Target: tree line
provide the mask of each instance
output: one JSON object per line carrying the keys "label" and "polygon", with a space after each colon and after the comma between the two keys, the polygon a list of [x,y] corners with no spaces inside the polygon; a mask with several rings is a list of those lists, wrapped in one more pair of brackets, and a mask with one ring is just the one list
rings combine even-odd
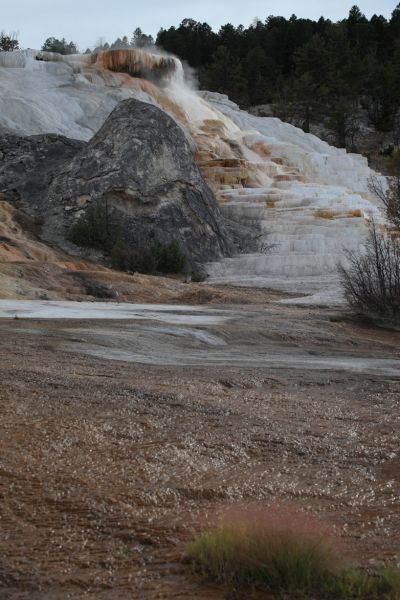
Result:
{"label": "tree line", "polygon": [[[110,44],[104,38],[100,38],[96,43],[93,49],[87,48],[85,54],[113,49],[143,48],[147,46],[151,46],[155,44],[153,37],[142,32],[141,28],[136,28],[130,38],[127,36],[118,37],[115,41]],[[56,52],[65,55],[74,54],[79,52],[77,45],[73,42],[67,42],[66,38],[59,39],[52,37],[46,39],[41,49],[43,51]]]}
{"label": "tree line", "polygon": [[178,26],[160,30],[156,40],[157,45],[178,56],[198,71],[201,88],[224,93],[243,107],[272,103],[276,105],[280,117],[301,126],[307,132],[312,122],[320,122],[323,117],[328,119],[337,136],[338,145],[349,146],[356,127],[357,112],[361,107],[367,111],[371,122],[377,130],[393,132],[393,144],[398,146],[400,139],[400,3],[389,18],[375,15],[368,20],[356,5],[352,7],[347,18],[335,23],[322,17],[317,21],[292,16],[288,19],[270,15],[264,22],[257,20],[248,27],[225,24],[216,34],[208,24],[186,19]]}
{"label": "tree line", "polygon": [[[352,7],[347,17],[337,23],[322,17],[318,20],[304,19],[293,15],[288,19],[278,16],[269,16],[264,21],[256,20],[248,27],[225,24],[215,33],[208,24],[185,18],[178,27],[161,28],[155,40],[137,27],[130,38],[123,36],[110,43],[102,39],[96,44],[95,51],[117,48],[146,47],[154,44],[179,57],[197,71],[200,88],[226,94],[244,108],[256,105],[273,104],[276,115],[308,131],[313,123],[323,123],[335,133],[337,145],[354,149],[354,138],[360,126],[359,114],[362,109],[376,130],[391,133],[393,147],[400,146],[400,2],[387,20],[383,15],[373,15],[369,20],[356,5]],[[78,51],[75,43],[48,37],[41,49],[70,55]],[[14,37],[3,34],[0,38],[0,50],[18,49],[18,42]]]}

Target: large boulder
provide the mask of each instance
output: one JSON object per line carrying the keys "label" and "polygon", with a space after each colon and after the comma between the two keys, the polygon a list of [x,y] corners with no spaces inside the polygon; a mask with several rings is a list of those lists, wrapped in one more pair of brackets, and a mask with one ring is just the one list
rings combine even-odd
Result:
{"label": "large boulder", "polygon": [[44,234],[47,239],[58,241],[91,203],[103,201],[116,213],[122,226],[125,240],[131,249],[136,251],[145,247],[155,240],[166,243],[176,239],[186,254],[189,265],[214,260],[231,253],[232,246],[217,204],[212,192],[203,179],[193,157],[193,150],[182,128],[167,114],[155,106],[132,99],[120,103],[113,111],[97,134],[68,161],[62,167],[51,183],[42,208],[45,219]]}

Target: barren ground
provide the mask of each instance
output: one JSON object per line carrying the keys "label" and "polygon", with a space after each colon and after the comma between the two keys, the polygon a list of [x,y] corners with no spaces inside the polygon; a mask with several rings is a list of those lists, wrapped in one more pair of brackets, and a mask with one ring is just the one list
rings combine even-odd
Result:
{"label": "barren ground", "polygon": [[230,318],[193,321],[190,309],[177,320],[173,308],[160,319],[157,312],[131,320],[78,320],[0,319],[1,351],[0,378],[0,598],[37,600],[162,598],[207,599],[249,598],[248,593],[215,587],[193,576],[180,559],[193,528],[226,507],[238,503],[292,503],[333,523],[356,563],[366,566],[380,560],[400,562],[400,460],[399,456],[400,392],[400,334],[338,319],[336,310],[278,305],[268,293],[240,290],[242,304],[220,305],[202,313],[206,318],[223,314]]}

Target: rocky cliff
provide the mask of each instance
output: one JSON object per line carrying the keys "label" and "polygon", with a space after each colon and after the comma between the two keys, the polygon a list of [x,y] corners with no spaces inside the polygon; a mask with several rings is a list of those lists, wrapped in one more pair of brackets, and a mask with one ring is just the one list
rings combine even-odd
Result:
{"label": "rocky cliff", "polygon": [[0,188],[9,200],[42,222],[43,239],[63,246],[68,229],[89,205],[98,201],[105,201],[121,225],[123,236],[130,249],[137,251],[156,240],[165,243],[176,239],[185,253],[189,267],[197,268],[200,263],[218,259],[231,253],[233,248],[212,192],[204,180],[193,158],[193,149],[181,127],[166,113],[157,107],[131,98],[119,103],[99,131],[87,144],[55,135],[23,137],[4,135],[0,138]]}
{"label": "rocky cliff", "polygon": [[46,225],[44,231],[48,239],[62,235],[62,228],[71,224],[79,213],[89,204],[98,201],[107,201],[108,207],[115,212],[123,228],[123,234],[131,249],[139,250],[155,240],[166,243],[176,239],[185,252],[190,265],[219,258],[230,253],[232,249],[220,212],[213,195],[200,173],[193,157],[193,150],[180,126],[166,113],[157,107],[134,99],[130,99],[120,103],[108,118],[97,134],[79,151],[72,160],[66,163],[52,181],[45,202]]}
{"label": "rocky cliff", "polygon": [[0,192],[17,207],[21,208],[31,216],[40,218],[42,211],[42,206],[52,180],[65,163],[70,162],[79,150],[84,147],[84,142],[70,139],[64,136],[53,134],[22,136],[0,132]]}
{"label": "rocky cliff", "polygon": [[[319,139],[277,119],[255,117],[241,110],[226,97],[205,92],[200,94],[186,85],[182,66],[176,58],[165,62],[160,56],[133,49],[128,51],[111,50],[102,56],[78,55],[64,57],[31,51],[0,56],[0,128],[16,134],[58,134],[87,142],[85,146],[63,149],[68,143],[57,137],[56,145],[68,158],[56,166],[50,148],[43,160],[40,147],[37,160],[14,160],[6,189],[44,219],[44,232],[49,240],[59,241],[69,226],[92,201],[106,200],[123,224],[125,238],[134,249],[155,238],[164,241],[178,239],[189,257],[190,264],[209,260],[206,269],[213,282],[264,287],[304,294],[316,292],[316,298],[339,296],[337,264],[346,264],[344,249],[361,252],[371,218],[384,225],[379,203],[369,194],[368,180],[373,173],[364,158],[332,147]],[[36,185],[22,187],[28,170]],[[116,108],[119,103],[130,98],[147,104],[129,102]],[[217,208],[204,179],[211,187],[218,203]],[[193,163],[192,149],[202,177]],[[4,189],[0,163],[0,191]],[[231,240],[239,251],[233,256]],[[128,106],[133,120],[125,115]]]}

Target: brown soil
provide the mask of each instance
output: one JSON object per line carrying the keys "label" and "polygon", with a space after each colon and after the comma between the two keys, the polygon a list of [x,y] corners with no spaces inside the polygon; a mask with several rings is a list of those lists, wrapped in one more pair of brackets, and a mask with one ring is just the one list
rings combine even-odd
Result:
{"label": "brown soil", "polygon": [[[109,333],[128,329],[134,334],[139,323],[0,320],[2,356],[0,366],[0,600],[175,598],[190,599],[267,598],[215,587],[194,576],[180,560],[192,529],[231,504],[289,502],[332,523],[358,564],[368,565],[379,560],[399,560],[400,508],[399,414],[400,386],[399,377],[334,371],[290,368],[290,356],[300,348],[309,353],[334,352],[361,357],[398,357],[400,334],[349,323],[329,321],[329,310],[270,306],[264,295],[264,309],[241,320],[213,327],[213,332],[230,341],[260,328],[265,330],[266,350],[277,341],[288,349],[287,367],[179,366],[147,365],[95,358],[85,353],[85,337],[91,332],[108,340]],[[254,300],[259,292],[236,290]],[[245,348],[251,354],[251,338]]]}

